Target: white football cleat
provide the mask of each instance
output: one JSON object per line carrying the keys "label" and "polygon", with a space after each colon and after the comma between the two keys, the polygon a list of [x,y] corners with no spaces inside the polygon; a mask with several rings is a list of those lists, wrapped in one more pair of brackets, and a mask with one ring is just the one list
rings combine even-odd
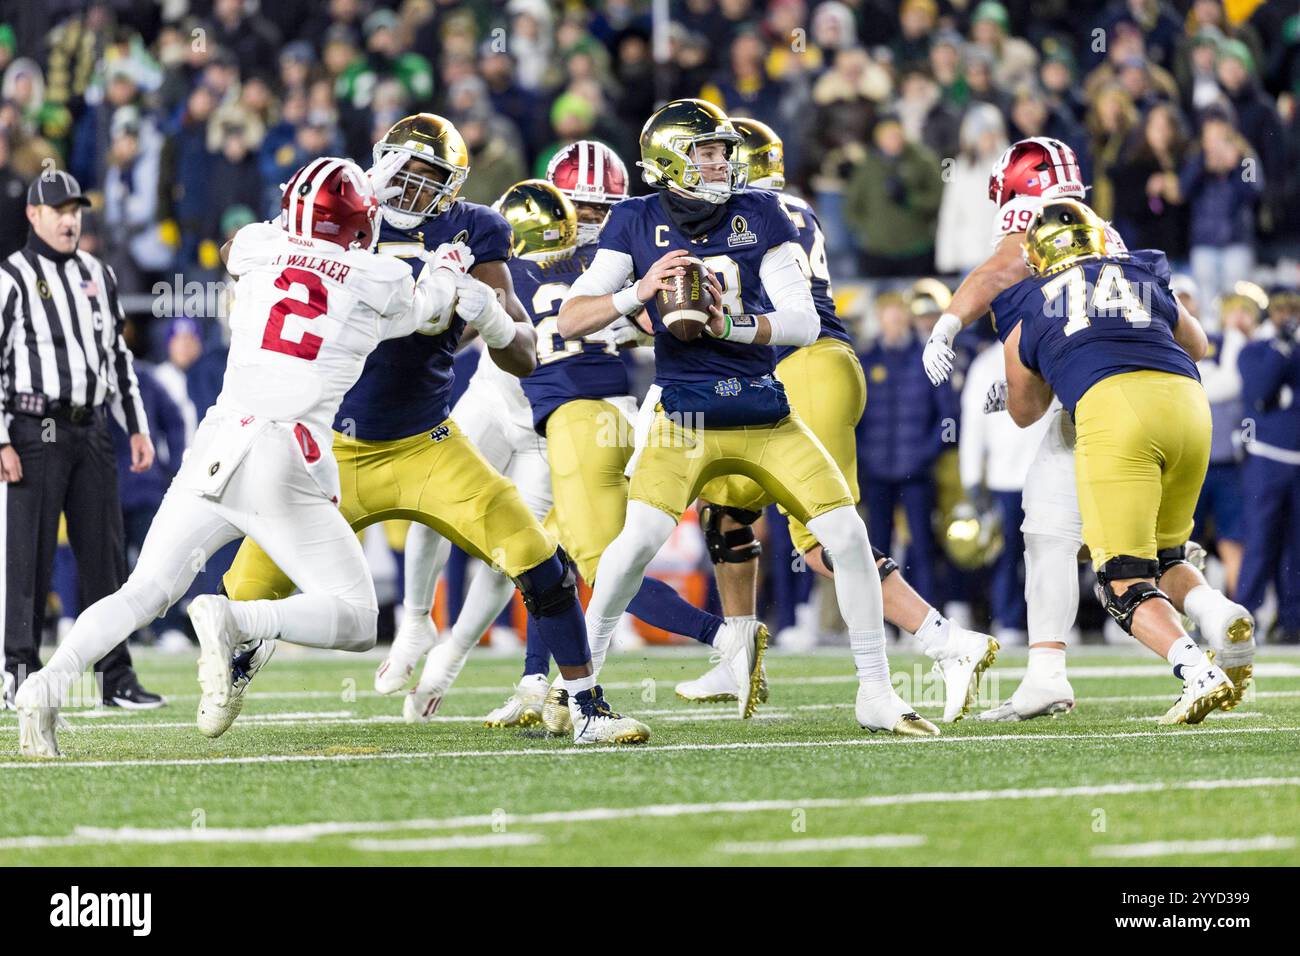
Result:
{"label": "white football cleat", "polygon": [[514,691],[503,704],[489,713],[484,720],[484,726],[496,728],[527,727],[536,725],[542,722],[543,708],[550,687],[546,674],[533,674],[523,676]]}
{"label": "white football cleat", "polygon": [[43,758],[58,758],[63,756],[58,746],[56,730],[60,727],[58,697],[56,690],[44,673],[38,672],[29,676],[15,694],[15,704],[19,720],[19,742],[20,752],[23,756]]}
{"label": "white football cleat", "polygon": [[229,661],[229,679],[232,687],[226,706],[220,706],[205,696],[201,698],[197,718],[198,729],[209,738],[219,737],[226,732],[243,710],[246,691],[253,678],[274,654],[277,644],[275,640],[260,640],[255,646],[236,655]]}
{"label": "white football cleat", "polygon": [[[736,701],[738,697],[737,689],[727,663],[723,662],[720,655],[713,655],[709,660],[716,665],[696,679],[678,683],[675,688],[675,692],[678,697],[689,702],[704,703]],[[765,664],[760,665],[760,673],[757,700],[760,704],[768,702],[769,692]]]}
{"label": "white football cleat", "polygon": [[[597,685],[589,694],[571,695],[569,706],[574,732],[575,745],[600,744],[637,744],[646,742],[650,735],[649,728],[641,722],[614,712],[604,700],[601,688]],[[580,695],[586,699],[579,701]]]}
{"label": "white football cleat", "polygon": [[1031,678],[1026,675],[1008,700],[977,715],[977,720],[989,722],[1017,722],[1045,716],[1051,717],[1071,711],[1076,706],[1072,687],[1062,672],[1059,678],[1053,679]]}
{"label": "white football cleat", "polygon": [[468,656],[468,650],[460,653],[454,640],[448,639],[434,646],[427,658],[417,686],[406,695],[403,706],[404,720],[408,723],[427,723],[435,714],[443,698],[461,672]]}
{"label": "white football cleat", "polygon": [[748,719],[752,716],[758,704],[762,680],[762,667],[769,636],[767,628],[759,621],[726,622],[719,631],[715,640],[715,646],[721,656],[721,665],[727,669],[733,688],[737,689],[738,714],[741,719]]}
{"label": "white football cleat", "polygon": [[573,723],[570,708],[570,694],[561,684],[561,678],[557,677],[545,694],[542,711],[542,725],[547,733],[556,736],[570,734],[573,730]]}
{"label": "white football cleat", "polygon": [[1185,673],[1183,692],[1175,703],[1157,722],[1163,725],[1182,724],[1193,725],[1202,722],[1213,710],[1222,708],[1233,699],[1235,691],[1231,681],[1220,667],[1208,660],[1189,673]]}
{"label": "white football cleat", "polygon": [[190,602],[187,613],[193,624],[199,644],[198,678],[202,693],[197,714],[202,720],[205,711],[213,712],[228,709],[232,693],[231,662],[234,655],[233,650],[237,642],[237,627],[230,612],[228,598],[218,595],[200,595]]}
{"label": "white football cleat", "polygon": [[934,724],[919,715],[891,689],[887,693],[868,696],[866,686],[860,684],[855,705],[855,716],[860,726],[872,732],[884,731],[904,736],[938,736],[940,731]]}
{"label": "white football cleat", "polygon": [[395,635],[387,656],[376,669],[373,686],[378,693],[386,695],[398,692],[405,688],[417,664],[434,646],[437,640],[438,632],[429,616],[407,613]]}
{"label": "white football cleat", "polygon": [[989,635],[968,630],[953,625],[945,646],[934,652],[926,652],[935,659],[934,670],[942,676],[945,692],[943,722],[951,723],[962,719],[976,702],[981,676],[995,661],[1000,646],[997,640]]}
{"label": "white football cleat", "polygon": [[1217,621],[1211,641],[1216,648],[1215,661],[1223,670],[1234,686],[1232,699],[1220,708],[1226,711],[1235,708],[1242,700],[1253,685],[1253,664],[1256,648],[1254,637],[1255,623],[1249,611],[1241,605],[1229,603],[1221,620]]}
{"label": "white football cleat", "polygon": [[16,681],[12,673],[0,668],[0,712],[17,710],[14,701]]}

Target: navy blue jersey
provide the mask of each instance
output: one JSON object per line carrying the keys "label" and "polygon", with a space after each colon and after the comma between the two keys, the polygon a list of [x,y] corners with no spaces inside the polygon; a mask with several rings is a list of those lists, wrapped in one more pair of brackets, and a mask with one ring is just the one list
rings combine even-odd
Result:
{"label": "navy blue jersey", "polygon": [[627,370],[614,344],[596,340],[577,339],[566,341],[558,332],[557,314],[571,284],[585,270],[596,250],[595,244],[582,247],[571,257],[545,265],[522,258],[510,259],[509,266],[517,295],[536,327],[538,367],[520,383],[532,407],[534,427],[541,434],[545,434],[546,420],[560,406],[576,399],[598,399],[629,394],[630,388]]}
{"label": "navy blue jersey", "polygon": [[[382,342],[367,359],[360,378],[344,398],[335,421],[335,429],[361,440],[396,440],[434,428],[449,416],[453,379],[453,359],[464,329],[464,322],[455,316],[448,330],[436,337],[418,334]],[[475,265],[510,258],[512,231],[502,216],[486,206],[458,200],[446,211],[410,231],[399,230],[384,222],[381,227],[376,254],[395,256],[406,260],[417,277],[423,265],[420,253],[451,241],[464,241],[475,255]]]}
{"label": "navy blue jersey", "polygon": [[[726,204],[727,216],[701,240],[691,241],[672,224],[657,194],[626,199],[613,207],[600,238],[599,247],[632,256],[634,275],[643,276],[658,259],[673,249],[683,249],[702,260],[715,272],[724,291],[723,309],[734,314],[767,312],[773,308],[760,283],[760,265],[767,250],[787,242],[798,242],[798,232],[774,193],[761,190],[748,190],[735,193]],[[758,378],[772,373],[776,352],[771,348],[722,341],[703,335],[691,342],[681,342],[665,329],[657,310],[657,299],[646,305],[655,333],[656,383],[662,385],[708,382],[733,377]]]}
{"label": "navy blue jersey", "polygon": [[1195,363],[1173,337],[1180,313],[1169,286],[1169,267],[1163,253],[1155,250],[1139,250],[1126,255],[1093,258],[1045,276],[1027,279],[1000,294],[991,305],[999,335],[1004,341],[1018,323],[1022,328],[1018,355],[1025,366],[1045,377],[1067,410],[1073,413],[1080,398],[1096,383],[1111,376],[1141,370],[1166,371],[1200,380]]}
{"label": "navy blue jersey", "polygon": [[[818,338],[832,338],[851,344],[851,337],[836,313],[825,247],[825,239],[815,212],[807,202],[790,194],[778,193],[780,202],[798,231],[798,242],[803,254],[799,259],[801,267],[809,279],[814,302],[821,324]],[[777,346],[776,351],[777,363],[796,350],[798,346]]]}

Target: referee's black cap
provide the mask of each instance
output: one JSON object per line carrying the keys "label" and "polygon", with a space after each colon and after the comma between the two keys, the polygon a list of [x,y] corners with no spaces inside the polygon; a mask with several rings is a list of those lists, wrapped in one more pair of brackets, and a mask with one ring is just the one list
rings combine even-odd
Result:
{"label": "referee's black cap", "polygon": [[27,195],[27,204],[32,205],[48,205],[57,207],[75,199],[82,207],[89,207],[93,203],[82,193],[79,183],[71,174],[60,170],[51,170],[43,173],[31,182]]}

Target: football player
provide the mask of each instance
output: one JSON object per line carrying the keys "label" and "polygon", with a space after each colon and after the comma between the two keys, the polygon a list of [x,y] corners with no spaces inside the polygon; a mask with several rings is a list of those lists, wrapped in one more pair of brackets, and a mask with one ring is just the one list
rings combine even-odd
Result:
{"label": "football player", "polygon": [[1124,630],[1168,661],[1183,684],[1182,695],[1159,722],[1195,724],[1235,699],[1233,682],[1185,633],[1174,600],[1204,579],[1181,559],[1193,526],[1193,515],[1208,465],[1211,424],[1209,404],[1195,364],[1206,352],[1207,338],[1195,318],[1175,299],[1169,287],[1170,272],[1164,254],[1153,250],[1111,252],[1105,222],[1079,200],[1061,199],[1046,203],[1031,219],[1024,246],[1031,277],[995,298],[992,307],[996,325],[1003,331],[1008,381],[1008,412],[1024,428],[1046,415],[1056,396],[1076,426],[1075,466],[1083,529],[1105,608]]}
{"label": "football player", "polygon": [[[394,517],[426,523],[473,555],[500,567],[513,579],[571,691],[575,743],[642,742],[648,737],[644,725],[610,711],[594,681],[574,576],[562,551],[525,504],[516,486],[489,465],[448,414],[453,355],[468,326],[484,341],[488,358],[512,374],[525,375],[536,366],[535,335],[515,295],[507,266],[512,238],[508,224],[493,209],[456,199],[469,170],[467,147],[457,129],[443,117],[422,113],[399,120],[374,147],[376,162],[399,153],[406,161],[391,181],[402,193],[385,202],[377,252],[402,259],[418,274],[426,251],[452,239],[470,247],[473,268],[459,285],[455,318],[440,336],[398,339],[372,353],[355,387],[345,396],[334,424],[342,490],[339,507],[354,529]],[[225,579],[226,592],[237,600],[287,595],[292,582],[252,540],[246,540]]]}
{"label": "football player", "polygon": [[[783,383],[792,408],[827,449],[839,467],[856,501],[859,495],[855,430],[866,400],[865,378],[847,331],[836,313],[822,232],[814,210],[803,200],[785,192],[783,143],[774,130],[757,120],[731,117],[741,140],[738,156],[747,169],[749,187],[773,191],[798,232],[796,259],[809,281],[821,326],[816,342],[804,347],[783,346],[776,349],[776,377]],[[905,580],[896,562],[881,552],[873,551],[882,583],[885,619],[916,635],[945,683],[944,721],[963,718],[976,699],[980,676],[996,657],[997,643],[992,637],[955,626],[923,600]],[[727,617],[754,618],[760,545],[750,527],[772,500],[755,482],[741,475],[715,479],[702,491],[701,519]],[[676,694],[691,701],[733,700],[737,692],[722,662],[700,677],[677,685]],[[826,552],[803,524],[791,517],[790,532],[795,548],[813,570],[830,577],[832,573]]]}
{"label": "football player", "polygon": [[[493,437],[487,448],[514,447],[515,459],[544,456],[540,469],[531,464],[521,476],[529,483],[521,488],[543,516],[554,500],[554,519],[559,539],[585,580],[593,581],[599,555],[621,529],[628,494],[624,470],[631,452],[630,418],[635,406],[618,346],[625,333],[609,328],[588,339],[565,341],[555,333],[555,314],[564,293],[589,262],[593,247],[577,248],[577,221],[575,207],[555,185],[542,180],[528,180],[511,187],[495,205],[512,227],[515,243],[509,266],[515,288],[537,329],[538,369],[522,380],[488,370],[487,386],[477,373],[454,414],[458,421],[484,422],[484,409],[494,408],[492,393],[518,392],[507,404],[523,410],[527,422],[500,426],[500,431],[519,436],[497,438],[491,422],[470,432]],[[498,588],[496,604],[488,604],[468,627],[458,619],[450,640],[433,648],[416,688],[407,697],[403,711],[409,723],[429,720],[485,628],[511,597],[507,588]],[[720,634],[722,619],[691,606],[666,583],[647,578],[628,610],[652,625],[711,644],[741,639],[729,630]],[[523,678],[505,703],[487,716],[486,725],[496,727],[526,726],[541,720],[550,662],[544,646],[530,635]],[[569,715],[566,697],[552,702],[551,714]],[[547,730],[564,733],[569,723],[553,719]],[[461,618],[469,613],[475,590],[473,585]],[[587,143],[585,148],[608,150],[600,144]]]}
{"label": "football player", "polygon": [[[847,623],[859,680],[855,714],[861,727],[908,735],[934,735],[939,729],[916,714],[891,688],[886,654],[880,581],[865,529],[841,470],[790,407],[780,382],[773,377],[774,345],[809,346],[821,329],[810,288],[799,262],[798,231],[773,192],[742,189],[747,171],[737,157],[741,137],[723,111],[708,102],[687,99],[670,102],[649,118],[640,134],[641,167],[655,194],[626,200],[612,209],[591,264],[572,286],[558,316],[558,332],[566,339],[584,338],[645,306],[653,318],[657,382],[662,388],[650,434],[631,477],[625,526],[601,557],[587,617],[597,672],[619,618],[641,585],[644,570],[709,479],[734,472],[751,478],[807,527],[835,557],[837,597]],[[700,257],[712,296],[707,334],[685,342],[666,329],[653,300],[683,277],[687,254]],[[748,718],[756,708],[767,634],[755,627],[750,640],[719,648],[738,688],[738,715]]]}
{"label": "football player", "polygon": [[383,340],[416,334],[437,335],[450,326],[458,282],[469,259],[465,246],[447,243],[428,256],[418,282],[401,262],[370,253],[378,231],[380,188],[397,163],[380,163],[373,180],[349,160],[321,158],[300,169],[284,189],[280,223],[254,223],[238,231],[227,249],[227,267],[238,280],[231,325],[230,354],[220,396],[197,430],[194,441],[151,526],[132,574],[120,590],[85,610],[44,669],[30,677],[17,692],[21,752],[29,756],[60,757],[56,735],[57,713],[77,677],[127,636],[161,614],[185,593],[206,557],[244,533],[259,542],[303,593],[274,600],[231,601],[221,596],[199,596],[188,607],[200,644],[198,723],[206,734],[221,711],[232,709],[231,659],[265,663],[278,640],[318,647],[365,651],[375,643],[377,605],[373,583],[358,541],[337,508],[339,483],[329,425],[369,353]]}
{"label": "football player", "polygon": [[[1043,441],[1027,475],[1023,497],[1029,651],[1025,677],[1008,700],[978,716],[983,720],[1016,721],[1068,711],[1074,707],[1074,694],[1066,674],[1066,641],[1078,612],[1078,554],[1083,541],[1073,459],[1075,432],[1072,419],[1057,402],[1046,412],[1050,420]],[[963,280],[926,344],[923,360],[931,380],[937,387],[950,376],[954,355],[951,347],[956,334],[986,313],[995,297],[1030,275],[1022,250],[1026,230],[1045,202],[1065,198],[1083,199],[1086,193],[1075,152],[1057,139],[1036,137],[1012,143],[995,165],[989,180],[989,197],[997,204],[992,255]],[[1248,687],[1253,658],[1253,620],[1245,609],[1208,586],[1203,578],[1182,597],[1174,593],[1174,600],[1215,647],[1236,647],[1234,675],[1238,695]],[[984,408],[992,413],[1005,409],[1005,396],[999,383]],[[1111,252],[1124,251],[1123,239],[1107,225],[1106,234]],[[1169,554],[1167,562],[1186,562],[1185,554]]]}

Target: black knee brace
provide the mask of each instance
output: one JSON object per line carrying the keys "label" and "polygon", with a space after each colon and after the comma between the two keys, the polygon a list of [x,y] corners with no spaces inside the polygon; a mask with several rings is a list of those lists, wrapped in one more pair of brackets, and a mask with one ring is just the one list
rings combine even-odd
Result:
{"label": "black knee brace", "polygon": [[1097,573],[1098,585],[1098,599],[1126,633],[1132,634],[1132,618],[1137,608],[1147,600],[1160,599],[1172,603],[1166,594],[1153,584],[1141,581],[1132,585],[1121,595],[1117,596],[1109,583],[1115,579],[1154,578],[1160,573],[1160,562],[1125,555],[1121,555],[1107,561]]}
{"label": "black knee brace", "polygon": [[549,561],[520,574],[514,581],[521,594],[527,611],[536,617],[554,616],[569,610],[577,601],[576,578],[572,564],[563,549],[558,547],[554,557],[560,561],[563,568],[563,574],[557,579],[552,569],[548,568]]}
{"label": "black knee brace", "polygon": [[[699,506],[700,522],[710,557],[714,564],[727,563],[743,563],[757,559],[762,552],[762,545],[756,538],[751,525],[761,517],[761,512],[713,504],[705,502]],[[743,525],[743,527],[723,532],[721,522],[725,514]]]}
{"label": "black knee brace", "polygon": [[1157,559],[1159,567],[1156,579],[1157,585],[1162,576],[1170,569],[1180,564],[1185,564],[1196,569],[1203,571],[1206,561],[1206,553],[1204,548],[1194,541],[1189,541],[1184,544],[1176,547],[1161,549],[1157,552]]}
{"label": "black knee brace", "polygon": [[879,576],[882,581],[892,573],[899,569],[897,562],[888,555],[880,551],[873,546],[872,549],[873,558],[877,563]]}

